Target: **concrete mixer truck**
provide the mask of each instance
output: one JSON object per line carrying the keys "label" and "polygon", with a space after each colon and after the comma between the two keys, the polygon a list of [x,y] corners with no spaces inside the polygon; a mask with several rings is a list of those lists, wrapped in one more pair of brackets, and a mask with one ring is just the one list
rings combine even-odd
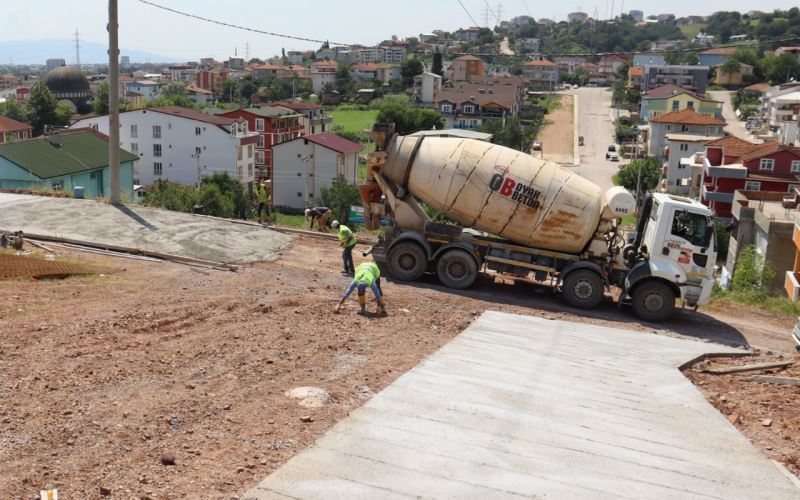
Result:
{"label": "concrete mixer truck", "polygon": [[[669,318],[677,304],[695,308],[708,302],[712,289],[717,250],[711,210],[694,200],[667,194],[647,195],[640,210],[636,230],[625,234],[620,227],[620,218],[637,212],[634,197],[621,186],[604,193],[593,183],[561,167],[519,151],[475,139],[436,136],[436,131],[402,136],[394,134],[392,124],[377,124],[372,134],[377,150],[368,157],[366,181],[359,187],[365,210],[365,224],[370,228],[380,228],[380,219],[388,216],[392,223],[372,249],[373,259],[387,267],[390,275],[399,280],[413,281],[433,272],[444,285],[460,290],[471,286],[482,269],[552,284],[570,306],[587,310],[598,306],[611,286],[619,288],[620,304],[628,304],[640,319],[656,322]],[[439,211],[456,224],[431,222],[420,201]]]}

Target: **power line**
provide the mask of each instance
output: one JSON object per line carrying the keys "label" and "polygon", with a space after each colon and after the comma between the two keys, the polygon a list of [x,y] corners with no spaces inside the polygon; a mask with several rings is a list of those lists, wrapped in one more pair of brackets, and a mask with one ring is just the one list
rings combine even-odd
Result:
{"label": "power line", "polygon": [[522,0],[523,5],[527,13],[531,18],[532,16],[530,10],[527,5],[526,1],[524,0]]}
{"label": "power line", "polygon": [[[323,44],[327,41],[298,36],[283,34],[261,30],[212,19],[171,8],[146,0],[139,0],[139,2],[167,11],[184,16],[227,27],[277,37],[310,42]],[[328,42],[335,45],[348,46],[353,46],[354,44],[335,42]]]}
{"label": "power line", "polygon": [[458,2],[469,17],[472,21],[474,26],[479,26],[479,23],[476,22],[474,18],[464,5],[461,0],[457,0]]}

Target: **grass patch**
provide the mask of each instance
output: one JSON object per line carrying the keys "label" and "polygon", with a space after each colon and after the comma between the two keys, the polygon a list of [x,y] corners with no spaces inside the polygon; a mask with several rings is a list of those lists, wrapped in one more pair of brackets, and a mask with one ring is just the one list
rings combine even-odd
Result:
{"label": "grass patch", "polygon": [[701,23],[696,24],[687,25],[680,28],[680,30],[686,38],[691,39],[698,35],[700,32],[705,30],[707,24]]}
{"label": "grass patch", "polygon": [[621,219],[620,224],[621,226],[626,228],[635,229],[637,222],[636,216],[632,215],[626,215]]}
{"label": "grass patch", "polygon": [[359,133],[365,130],[371,130],[375,122],[378,115],[378,110],[334,110],[326,113],[334,118],[332,126],[341,126],[346,132]]}
{"label": "grass patch", "polygon": [[761,310],[783,314],[792,320],[800,315],[800,303],[794,303],[787,297],[783,295],[774,295],[763,293],[754,293],[718,290],[715,290],[712,295],[712,301],[718,304],[744,304]]}
{"label": "grass patch", "polygon": [[276,224],[283,226],[299,228],[308,229],[308,222],[303,215],[292,215],[277,213],[276,216]]}

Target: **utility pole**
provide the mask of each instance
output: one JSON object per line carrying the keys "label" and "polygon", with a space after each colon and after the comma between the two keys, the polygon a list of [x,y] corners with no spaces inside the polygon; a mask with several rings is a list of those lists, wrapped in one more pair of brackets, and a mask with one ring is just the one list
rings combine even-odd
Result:
{"label": "utility pole", "polygon": [[118,31],[118,0],[109,0],[108,6],[109,16],[107,29],[109,33],[109,142],[109,166],[110,174],[109,183],[110,191],[109,200],[111,204],[117,205],[121,204],[120,187],[120,156],[119,152],[120,144],[119,105],[119,66]]}

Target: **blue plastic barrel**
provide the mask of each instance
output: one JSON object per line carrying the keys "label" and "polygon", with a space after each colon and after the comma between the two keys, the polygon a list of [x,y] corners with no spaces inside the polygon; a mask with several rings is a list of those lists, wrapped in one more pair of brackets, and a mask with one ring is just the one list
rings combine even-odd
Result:
{"label": "blue plastic barrel", "polygon": [[74,186],[74,198],[79,199],[83,199],[84,197],[85,188],[82,186]]}

